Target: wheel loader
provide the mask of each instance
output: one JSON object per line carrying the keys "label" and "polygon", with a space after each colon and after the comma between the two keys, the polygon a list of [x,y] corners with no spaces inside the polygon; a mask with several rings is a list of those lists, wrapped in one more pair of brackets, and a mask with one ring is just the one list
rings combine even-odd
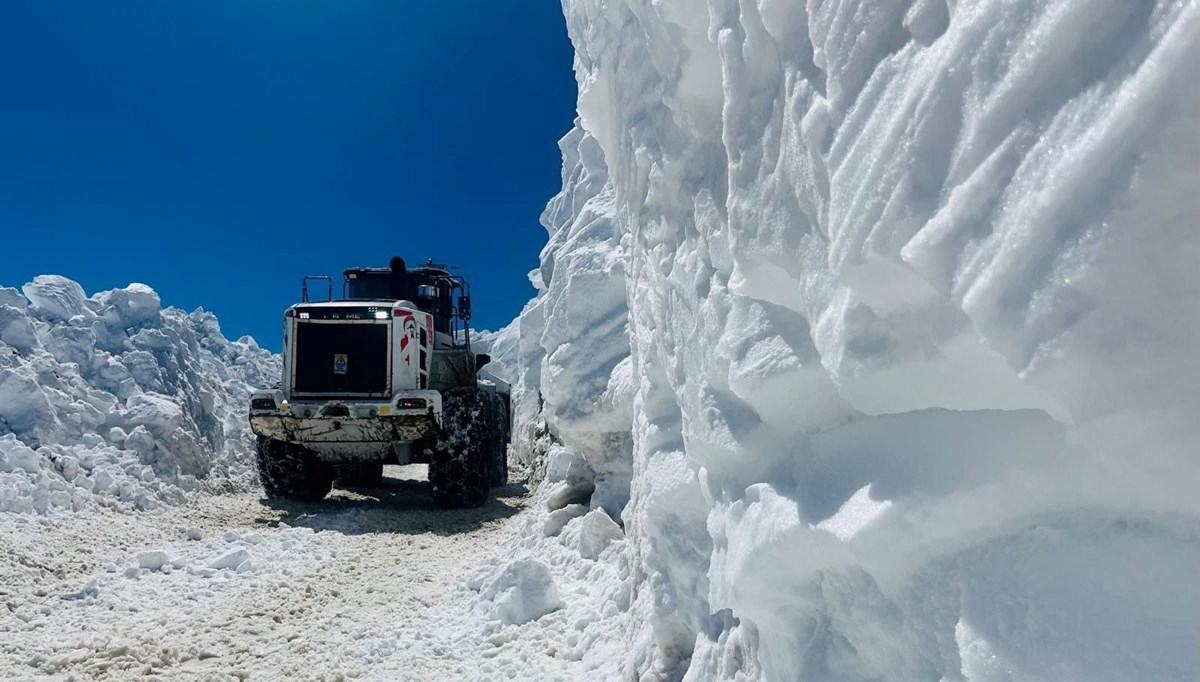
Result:
{"label": "wheel loader", "polygon": [[[445,266],[430,263],[410,269],[398,256],[386,267],[357,267],[344,270],[341,296],[335,299],[331,277],[304,277],[301,300],[284,311],[283,375],[277,388],[253,392],[248,419],[257,438],[256,456],[261,483],[268,498],[318,501],[328,494],[336,480],[340,487],[368,487],[380,484],[384,464],[428,463],[432,497],[442,507],[478,507],[486,502],[490,488],[507,482],[507,447],[510,436],[510,401],[504,388],[477,375],[490,358],[471,351],[469,323],[471,309],[469,284]],[[323,283],[328,289],[323,301],[310,301],[310,289]]]}

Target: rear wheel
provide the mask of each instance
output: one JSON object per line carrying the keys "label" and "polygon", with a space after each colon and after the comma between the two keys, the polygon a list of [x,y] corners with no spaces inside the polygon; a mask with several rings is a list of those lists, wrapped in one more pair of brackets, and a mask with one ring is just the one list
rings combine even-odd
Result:
{"label": "rear wheel", "polygon": [[260,480],[267,498],[309,501],[320,501],[330,492],[334,475],[332,467],[318,460],[313,452],[302,446],[260,436],[256,445],[256,457]]}
{"label": "rear wheel", "polygon": [[340,487],[359,488],[375,488],[381,486],[383,475],[383,463],[371,463],[369,464],[345,465],[338,465],[336,469],[337,477],[336,482]]}
{"label": "rear wheel", "polygon": [[508,468],[509,414],[507,400],[503,394],[489,394],[492,403],[491,420],[491,450],[490,483],[493,487],[506,485],[508,481]]}
{"label": "rear wheel", "polygon": [[479,507],[485,503],[489,492],[489,460],[492,454],[487,419],[490,406],[486,394],[473,387],[459,387],[444,391],[442,397],[443,415],[437,444],[431,457],[429,476],[433,498],[440,507]]}

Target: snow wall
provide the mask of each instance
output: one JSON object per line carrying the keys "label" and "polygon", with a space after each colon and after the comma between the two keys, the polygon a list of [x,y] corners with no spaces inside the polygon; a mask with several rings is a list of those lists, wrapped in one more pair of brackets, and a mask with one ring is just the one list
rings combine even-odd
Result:
{"label": "snow wall", "polygon": [[261,348],[249,337],[230,342],[221,334],[216,316],[199,309],[192,313],[162,307],[157,293],[141,283],[87,297],[78,283],[57,275],[42,275],[18,289],[0,287],[0,511],[43,513],[77,510],[96,504],[148,509],[184,501],[190,491],[243,489],[257,484],[251,432],[245,416],[251,390],[276,384],[280,370],[279,357]]}
{"label": "snow wall", "polygon": [[514,324],[490,340],[518,399],[518,456],[546,481],[541,495],[552,508],[581,500],[621,521],[627,537],[618,557],[629,585],[626,674],[649,679],[759,677],[775,680],[1184,680],[1200,672],[1200,389],[1200,79],[1200,2],[1126,0],[564,0],[579,87],[577,126],[563,139],[563,189],[542,216],[550,239],[531,278],[540,292]]}

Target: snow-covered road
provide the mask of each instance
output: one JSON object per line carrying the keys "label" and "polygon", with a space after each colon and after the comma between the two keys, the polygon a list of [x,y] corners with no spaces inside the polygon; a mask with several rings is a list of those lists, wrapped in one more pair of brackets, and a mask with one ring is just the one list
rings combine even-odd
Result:
{"label": "snow-covered road", "polygon": [[151,515],[102,510],[67,516],[38,517],[5,515],[0,527],[0,605],[0,679],[126,679],[158,676],[171,679],[442,679],[523,677],[522,671],[571,677],[576,662],[558,659],[535,642],[502,648],[512,636],[497,637],[471,603],[475,593],[464,587],[469,573],[502,548],[504,522],[527,505],[526,488],[518,483],[498,489],[484,508],[444,511],[431,507],[422,467],[389,467],[386,488],[364,494],[339,491],[323,503],[265,505],[256,493],[205,497],[201,502]]}

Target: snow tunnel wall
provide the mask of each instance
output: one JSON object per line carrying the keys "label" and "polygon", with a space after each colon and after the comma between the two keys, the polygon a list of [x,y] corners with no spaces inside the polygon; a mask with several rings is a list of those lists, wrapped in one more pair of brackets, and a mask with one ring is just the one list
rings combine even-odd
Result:
{"label": "snow tunnel wall", "polygon": [[1187,679],[1200,667],[1200,501],[1196,451],[1200,366],[1200,176],[1195,155],[1200,146],[1200,7],[1196,2],[984,0],[563,0],[579,86],[577,127],[563,139],[564,187],[543,216],[551,238],[532,277],[540,293],[514,325],[522,458],[540,453],[551,485],[595,484],[593,503],[622,518],[630,539],[624,558],[636,583],[630,669],[698,679],[762,674],[771,679]]}

